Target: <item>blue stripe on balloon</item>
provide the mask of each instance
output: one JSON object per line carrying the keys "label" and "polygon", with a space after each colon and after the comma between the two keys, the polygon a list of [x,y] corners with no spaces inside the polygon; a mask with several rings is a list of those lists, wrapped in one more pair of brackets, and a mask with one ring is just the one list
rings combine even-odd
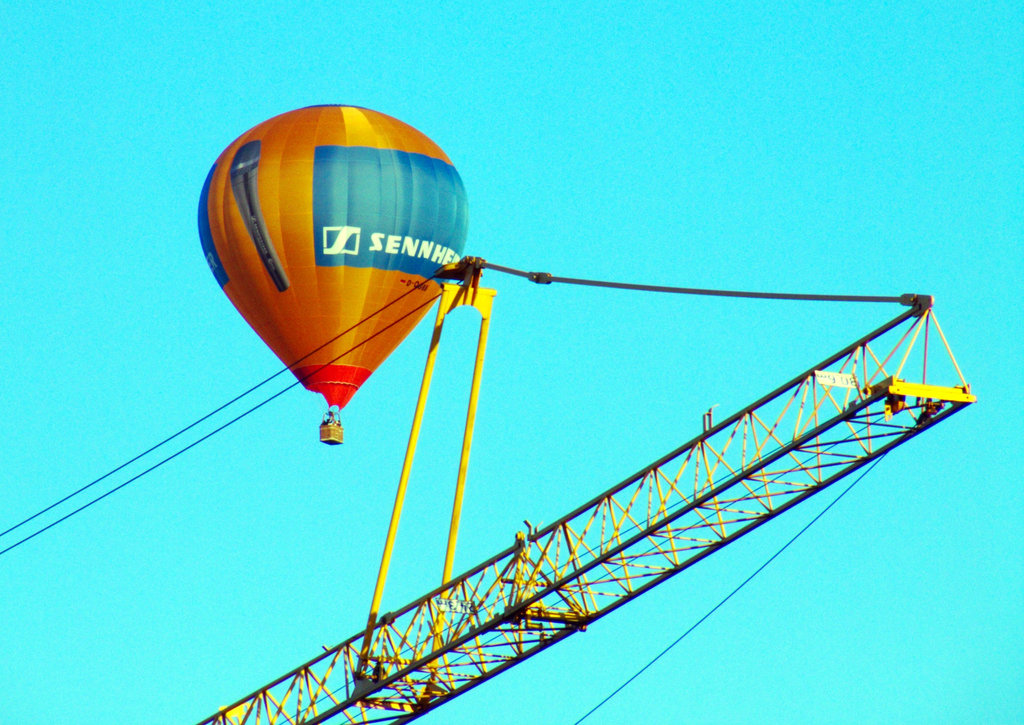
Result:
{"label": "blue stripe on balloon", "polygon": [[200,239],[205,259],[219,285],[223,288],[229,279],[219,257],[214,243],[209,221],[208,208],[209,195],[212,178],[217,165],[213,165],[204,183],[201,193],[198,211],[198,222]]}
{"label": "blue stripe on balloon", "polygon": [[428,277],[442,264],[462,254],[468,228],[468,208],[465,191],[457,171],[448,163],[425,155],[389,149],[340,146],[320,146],[315,148],[313,176],[313,241],[317,266],[344,266],[393,270]]}

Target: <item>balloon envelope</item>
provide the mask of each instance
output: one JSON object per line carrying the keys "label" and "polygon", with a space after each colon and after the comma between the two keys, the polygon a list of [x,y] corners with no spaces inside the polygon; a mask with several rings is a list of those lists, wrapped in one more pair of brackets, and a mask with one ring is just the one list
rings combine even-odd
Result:
{"label": "balloon envelope", "polygon": [[217,159],[203,186],[199,207],[199,231],[204,254],[217,282],[244,318],[307,388],[323,394],[329,405],[342,407],[427,312],[440,287],[430,277],[441,266],[459,259],[466,239],[468,214],[465,190],[458,174],[445,152],[419,131],[387,115],[356,107],[320,106],[291,111],[260,124],[236,139]]}

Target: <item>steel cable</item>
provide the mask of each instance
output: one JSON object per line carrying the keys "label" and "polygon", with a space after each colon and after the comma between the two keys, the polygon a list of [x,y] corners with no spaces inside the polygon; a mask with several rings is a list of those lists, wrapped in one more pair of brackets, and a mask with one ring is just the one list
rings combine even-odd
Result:
{"label": "steel cable", "polygon": [[603,706],[666,654],[705,621],[766,568],[860,482],[887,454],[887,451],[876,459],[847,487],[842,492],[743,581],[681,635],[586,713],[572,724],[578,725]]}
{"label": "steel cable", "polygon": [[[432,305],[440,295],[435,295],[429,299],[319,367],[210,432],[112,489],[9,546],[0,550],[0,556],[23,544],[144,476],[272,401],[317,373],[425,307]],[[136,456],[0,533],[0,538],[35,519],[118,472],[225,409],[308,357],[324,348],[395,304],[418,288],[412,288],[321,345],[207,414]]]}
{"label": "steel cable", "polygon": [[546,272],[529,272],[487,262],[481,259],[469,257],[464,261],[469,265],[526,278],[539,284],[548,284],[557,283],[639,291],[711,296],[764,299],[784,300],[846,302],[894,303],[912,306],[918,302],[919,295],[907,294],[896,296],[840,295],[760,292],[693,288],[615,282],[556,276]]}

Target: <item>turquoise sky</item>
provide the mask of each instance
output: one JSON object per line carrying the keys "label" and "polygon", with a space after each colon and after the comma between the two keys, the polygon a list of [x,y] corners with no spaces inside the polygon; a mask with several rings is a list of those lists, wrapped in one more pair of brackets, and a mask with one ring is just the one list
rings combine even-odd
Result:
{"label": "turquoise sky", "polygon": [[[4,268],[0,325],[0,531],[112,469],[280,369],[280,364],[232,308],[205,265],[195,225],[199,190],[214,159],[238,135],[269,116],[318,102],[362,105],[398,117],[435,139],[458,167],[470,198],[469,252],[500,264],[561,275],[693,287],[884,295],[917,292],[935,295],[938,318],[979,403],[895,451],[758,578],[586,723],[995,723],[1024,721],[1024,488],[1021,483],[1023,321],[1017,296],[1024,274],[1024,15],[1020,3],[469,3],[380,4],[347,3],[6,3],[1,7],[0,234]],[[358,631],[364,625],[428,341],[424,325],[371,378],[344,412],[346,445],[328,448],[316,442],[321,400],[298,388],[96,505],[0,557],[0,723],[194,723]],[[486,273],[485,282],[498,289],[456,569],[463,570],[510,545],[523,520],[551,521],[694,436],[709,405],[724,417],[899,313],[902,308],[666,297],[552,286]],[[561,644],[421,719],[433,723],[572,723],[692,625],[836,496],[830,490]],[[439,583],[475,332],[473,312],[458,311],[447,330],[383,608],[393,610]],[[0,540],[0,550],[67,511],[76,500]],[[144,460],[89,490],[99,494],[147,468]]]}

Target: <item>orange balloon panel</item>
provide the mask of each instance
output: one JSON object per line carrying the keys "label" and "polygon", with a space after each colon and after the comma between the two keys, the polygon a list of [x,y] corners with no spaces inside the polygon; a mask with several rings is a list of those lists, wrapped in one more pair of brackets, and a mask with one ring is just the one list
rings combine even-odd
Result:
{"label": "orange balloon panel", "polygon": [[359,107],[317,106],[281,114],[244,133],[221,154],[204,184],[199,209],[200,238],[209,267],[231,301],[256,332],[309,389],[322,393],[330,405],[341,407],[422,318],[440,289],[430,278],[439,267],[459,259],[466,239],[468,215],[465,191],[457,171],[442,150],[422,133],[391,117]]}

